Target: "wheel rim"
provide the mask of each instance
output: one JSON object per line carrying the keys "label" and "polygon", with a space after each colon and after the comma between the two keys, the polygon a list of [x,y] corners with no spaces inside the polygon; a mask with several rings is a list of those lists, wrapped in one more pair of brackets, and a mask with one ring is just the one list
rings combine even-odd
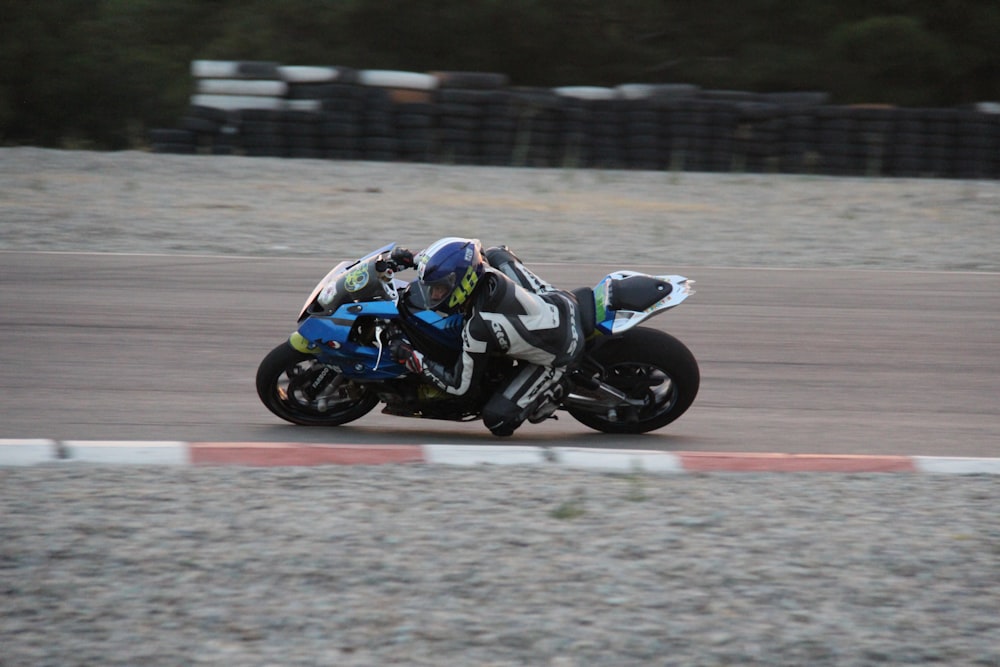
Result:
{"label": "wheel rim", "polygon": [[[670,375],[660,368],[651,364],[623,363],[608,368],[604,381],[626,394],[627,398],[636,401],[642,401],[642,405],[633,407],[635,417],[640,421],[646,421],[670,412],[677,403],[679,396],[676,386]],[[625,416],[620,414],[619,419]]]}
{"label": "wheel rim", "polygon": [[[308,417],[329,419],[352,409],[369,398],[368,393],[364,388],[350,381],[344,381],[343,376],[336,376],[336,371],[312,359],[307,359],[290,366],[279,375],[275,383],[275,394],[279,403],[291,413]],[[317,383],[326,384],[318,393],[312,389]],[[325,373],[334,374],[334,378],[326,377]]]}

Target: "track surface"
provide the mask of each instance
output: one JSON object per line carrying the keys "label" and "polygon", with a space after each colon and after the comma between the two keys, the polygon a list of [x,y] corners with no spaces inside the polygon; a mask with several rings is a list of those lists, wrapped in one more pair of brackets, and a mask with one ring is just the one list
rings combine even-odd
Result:
{"label": "track surface", "polygon": [[[1000,353],[1000,274],[867,271],[724,269],[679,267],[535,265],[548,280],[567,287],[594,283],[609,270],[622,268],[684,274],[697,280],[697,294],[681,307],[647,323],[668,330],[690,346],[702,366],[702,390],[692,409],[675,424],[643,437],[613,437],[592,432],[566,415],[541,425],[525,425],[508,443],[662,450],[992,456],[1000,454]],[[335,260],[153,255],[72,254],[0,252],[0,438],[113,439],[343,443],[498,443],[478,422],[459,424],[388,417],[375,412],[351,425],[332,429],[295,428],[271,416],[256,399],[253,380],[258,360],[291,332],[300,303]]]}

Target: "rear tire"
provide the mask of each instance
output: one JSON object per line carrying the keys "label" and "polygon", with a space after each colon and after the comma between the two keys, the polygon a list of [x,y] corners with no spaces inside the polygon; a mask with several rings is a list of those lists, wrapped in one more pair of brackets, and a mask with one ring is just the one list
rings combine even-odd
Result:
{"label": "rear tire", "polygon": [[645,405],[631,411],[620,411],[614,416],[577,407],[568,408],[569,413],[578,421],[589,427],[602,432],[617,434],[637,434],[656,430],[678,419],[693,403],[700,385],[700,372],[694,356],[681,341],[662,331],[645,328],[636,328],[623,333],[620,339],[597,349],[592,357],[604,367],[605,375],[600,380],[623,392],[631,399],[642,399]]}
{"label": "rear tire", "polygon": [[311,355],[301,353],[285,342],[272,350],[262,361],[257,371],[256,384],[258,395],[266,407],[274,414],[291,423],[308,426],[334,426],[344,424],[362,417],[374,408],[379,402],[377,395],[365,385],[341,378],[335,378],[318,393],[312,390],[312,385],[324,371],[334,372]]}

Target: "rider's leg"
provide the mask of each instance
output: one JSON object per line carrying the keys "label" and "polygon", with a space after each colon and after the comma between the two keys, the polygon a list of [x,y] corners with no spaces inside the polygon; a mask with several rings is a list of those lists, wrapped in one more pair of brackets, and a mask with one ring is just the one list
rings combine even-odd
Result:
{"label": "rider's leg", "polygon": [[538,417],[539,421],[549,416],[554,409],[549,409],[549,405],[557,405],[562,396],[562,388],[561,381],[565,372],[564,368],[548,367],[524,363],[524,367],[507,386],[500,390],[489,399],[483,409],[483,422],[495,436],[509,436],[526,419]]}

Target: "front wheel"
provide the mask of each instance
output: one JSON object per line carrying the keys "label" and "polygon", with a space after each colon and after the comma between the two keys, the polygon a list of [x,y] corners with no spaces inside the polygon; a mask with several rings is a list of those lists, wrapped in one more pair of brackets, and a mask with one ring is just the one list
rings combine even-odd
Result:
{"label": "front wheel", "polygon": [[700,375],[697,363],[692,353],[681,341],[662,331],[645,328],[635,328],[624,333],[619,340],[611,341],[595,351],[591,357],[603,368],[603,372],[597,379],[625,394],[627,402],[613,407],[568,406],[568,410],[575,419],[589,427],[605,433],[622,434],[645,433],[662,427],[676,420],[691,406],[699,389]]}
{"label": "front wheel", "polygon": [[256,384],[258,395],[266,407],[277,416],[294,424],[310,426],[334,426],[346,423],[362,417],[374,408],[379,402],[377,395],[366,387],[348,380],[317,360],[314,356],[297,351],[286,341],[275,348],[262,360],[257,371]]}

